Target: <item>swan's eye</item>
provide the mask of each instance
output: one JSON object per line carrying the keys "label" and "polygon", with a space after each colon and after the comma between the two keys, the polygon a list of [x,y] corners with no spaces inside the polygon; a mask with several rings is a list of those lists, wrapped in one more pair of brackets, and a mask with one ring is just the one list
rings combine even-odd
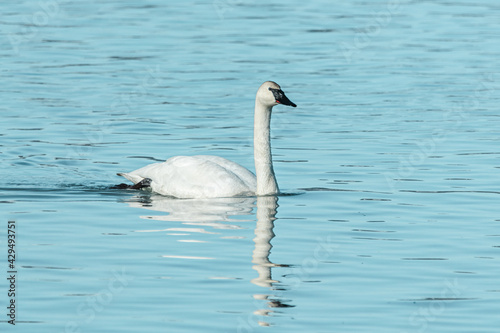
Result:
{"label": "swan's eye", "polygon": [[296,105],[287,98],[285,94],[281,89],[277,88],[268,88],[273,94],[274,99],[275,97],[275,102],[279,104],[289,105],[290,106],[296,107]]}
{"label": "swan's eye", "polygon": [[276,100],[279,101],[279,100],[284,94],[282,90],[280,89],[272,88],[268,88],[273,94]]}

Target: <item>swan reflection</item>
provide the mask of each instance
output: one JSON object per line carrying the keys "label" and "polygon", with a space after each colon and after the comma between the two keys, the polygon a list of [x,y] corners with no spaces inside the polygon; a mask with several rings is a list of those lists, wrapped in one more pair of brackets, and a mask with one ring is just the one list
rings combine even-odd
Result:
{"label": "swan reflection", "polygon": [[252,268],[258,272],[258,277],[251,280],[251,282],[259,286],[268,288],[272,287],[272,283],[280,282],[271,278],[271,268],[277,266],[269,260],[270,251],[272,247],[271,242],[275,235],[273,231],[277,210],[277,202],[278,198],[274,196],[257,197],[257,221],[255,231],[255,238],[253,239],[255,246],[251,262],[255,264]]}
{"label": "swan reflection", "polygon": [[[272,278],[272,268],[277,267],[286,267],[286,265],[272,263],[269,258],[272,246],[271,241],[275,235],[273,230],[277,212],[278,204],[278,197],[274,196],[261,196],[257,198],[257,219],[255,231],[255,238],[253,239],[255,246],[252,257],[253,269],[257,271],[258,276],[250,281],[257,286],[266,288],[270,290],[275,290],[274,285],[281,282]],[[268,316],[273,312],[272,308],[279,308],[292,307],[292,305],[287,304],[274,295],[270,294],[255,294],[253,299],[266,301],[268,308],[255,310],[254,314],[260,316]],[[259,326],[269,326],[270,324],[264,321],[258,321]]]}
{"label": "swan reflection", "polygon": [[[252,221],[233,217],[238,216],[251,215],[254,207],[255,198],[249,197],[244,197],[201,199],[178,199],[154,194],[149,196],[136,197],[132,200],[127,202],[130,207],[141,208],[159,212],[168,213],[168,215],[152,215],[140,216],[144,219],[151,219],[161,221],[177,221],[189,225],[194,225],[210,227],[218,229],[239,229],[239,226],[222,222],[235,222]],[[204,233],[210,233],[208,230]],[[194,233],[195,231],[190,229]]]}
{"label": "swan reflection", "polygon": [[[273,230],[278,206],[278,196],[262,196],[256,197],[196,199],[178,199],[157,195],[135,197],[135,201],[129,201],[128,204],[133,207],[166,213],[168,215],[151,215],[141,216],[141,218],[162,221],[178,221],[185,225],[194,225],[198,227],[181,228],[177,227],[158,230],[136,230],[140,232],[152,232],[159,231],[197,233],[216,233],[205,227],[217,229],[242,229],[238,225],[227,222],[234,222],[251,221],[251,219],[243,220],[241,216],[251,215],[256,204],[257,205],[254,245],[252,256],[252,268],[258,273],[250,282],[269,291],[278,290],[274,285],[281,282],[272,278],[272,269],[276,267],[286,267],[286,265],[272,263],[269,258],[272,247],[271,242],[275,235]],[[253,299],[266,302],[267,308],[254,310],[254,314],[258,316],[269,316],[273,308],[292,307],[277,296],[266,292],[261,294],[254,294]],[[266,326],[270,324],[257,319],[259,325]],[[202,257],[190,257],[186,259],[215,259]],[[185,258],[182,256],[164,256],[166,257]],[[283,290],[283,285],[278,289]]]}

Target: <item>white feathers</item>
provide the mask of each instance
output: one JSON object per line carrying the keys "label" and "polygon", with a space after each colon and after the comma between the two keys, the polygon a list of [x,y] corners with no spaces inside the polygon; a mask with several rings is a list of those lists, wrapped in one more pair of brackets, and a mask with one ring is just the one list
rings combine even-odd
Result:
{"label": "white feathers", "polygon": [[272,107],[278,104],[296,106],[284,94],[276,83],[267,80],[259,89],[256,97],[254,127],[254,156],[256,172],[256,176],[246,168],[236,163],[221,157],[204,155],[192,156],[178,156],[170,158],[164,162],[151,164],[131,172],[117,174],[135,183],[139,182],[145,178],[151,179],[151,188],[155,193],[181,198],[205,198],[226,197],[279,194],[279,190],[273,169],[270,142],[270,124]]}
{"label": "white feathers", "polygon": [[151,164],[129,173],[122,173],[120,175],[135,183],[139,182],[144,178],[148,178],[152,179],[151,187],[153,191],[160,194],[172,196],[180,198],[205,198],[242,196],[254,194],[256,189],[256,176],[250,171],[234,162],[218,156],[211,156],[199,155],[197,156],[179,156],[173,157],[164,162]]}

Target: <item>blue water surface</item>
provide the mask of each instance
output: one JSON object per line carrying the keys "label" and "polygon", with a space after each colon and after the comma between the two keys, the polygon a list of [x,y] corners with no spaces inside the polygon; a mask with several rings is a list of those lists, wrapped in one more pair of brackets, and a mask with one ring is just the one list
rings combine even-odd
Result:
{"label": "blue water surface", "polygon": [[[498,332],[500,304],[500,214],[499,210],[500,136],[500,4],[494,0],[464,1],[282,1],[210,0],[204,1],[28,0],[1,3],[0,153],[2,174],[0,183],[2,271],[8,276],[7,221],[16,221],[16,326],[8,324],[8,280],[0,282],[1,332],[17,332]],[[180,201],[142,191],[112,189],[124,180],[115,175],[176,155],[212,154],[229,158],[253,170],[253,108],[256,89],[266,80],[276,80],[298,108],[278,106],[273,109],[272,136],[274,166],[283,196]]]}

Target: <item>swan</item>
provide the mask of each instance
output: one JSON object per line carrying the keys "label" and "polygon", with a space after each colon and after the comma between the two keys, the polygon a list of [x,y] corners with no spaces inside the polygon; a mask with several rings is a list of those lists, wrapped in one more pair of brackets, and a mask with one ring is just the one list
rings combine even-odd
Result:
{"label": "swan", "polygon": [[239,164],[224,158],[216,156],[199,155],[195,156],[180,156],[172,157],[163,162],[151,164],[128,173],[117,173],[135,184],[132,188],[150,187],[153,192],[163,195],[179,198],[211,198],[222,197],[275,195],[280,193],[273,168],[270,140],[270,124],[272,108],[279,104],[295,107],[297,106],[288,99],[278,84],[272,81],[266,81],[258,89],[255,101],[254,128],[254,150],[255,174]]}

